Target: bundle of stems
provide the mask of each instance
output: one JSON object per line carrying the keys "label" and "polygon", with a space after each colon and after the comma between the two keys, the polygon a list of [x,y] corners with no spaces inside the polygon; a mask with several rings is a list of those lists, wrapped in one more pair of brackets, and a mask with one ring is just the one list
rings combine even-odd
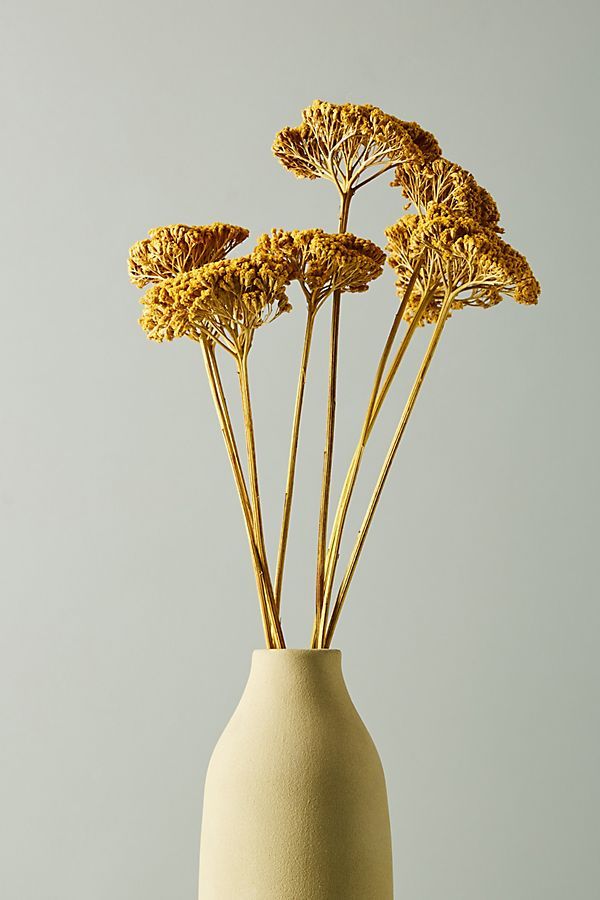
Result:
{"label": "bundle of stems", "polygon": [[[334,291],[332,300],[326,430],[319,516],[314,620],[311,641],[311,648],[322,649],[330,647],[335,629],[389,470],[448,315],[450,303],[446,303],[427,348],[397,430],[388,451],[334,602],[331,607],[334,578],[346,517],[365,448],[383,404],[433,291],[433,287],[422,295],[418,312],[407,327],[397,350],[386,370],[421,264],[419,260],[398,308],[381,354],[357,447],[348,469],[328,540],[328,528],[335,429],[341,302],[342,293],[339,289]],[[248,488],[219,371],[215,347],[208,339],[202,343],[207,373],[216,410],[232,469],[246,526],[260,602],[266,643],[271,649],[283,649],[285,645],[280,616],[284,571],[291,517],[302,413],[311,346],[317,310],[309,305],[298,377],[292,427],[274,588],[266,550],[260,498],[254,427],[248,373],[248,351],[239,360],[238,373],[243,414],[249,484]],[[341,192],[338,234],[347,231],[350,204],[355,188]]]}
{"label": "bundle of stems", "polygon": [[[540,289],[525,259],[499,237],[499,215],[493,199],[463,168],[442,158],[436,139],[414,123],[404,123],[370,106],[338,105],[317,101],[303,113],[302,126],[281,130],[272,149],[281,163],[299,177],[327,179],[335,186],[340,200],[337,236],[319,230],[264,234],[250,256],[225,260],[228,251],[247,236],[247,230],[234,226],[168,226],[154,231],[130,250],[130,276],[138,286],[152,285],[142,300],[146,309],[140,322],[151,339],[162,341],[186,335],[200,344],[214,404],[241,505],[257,587],[266,645],[274,650],[286,647],[281,619],[285,564],[289,539],[303,405],[313,337],[318,312],[331,296],[328,385],[317,538],[314,616],[310,647],[329,649],[386,482],[443,331],[452,311],[466,306],[491,307],[507,294],[522,303],[536,303]],[[359,434],[332,518],[330,514],[335,435],[342,297],[346,291],[363,291],[380,273],[385,256],[379,247],[348,233],[351,203],[357,192],[394,167],[395,181],[416,211],[387,229],[389,261],[396,273],[399,302],[379,358]],[[265,542],[248,360],[257,328],[291,308],[286,291],[291,281],[299,283],[307,311],[294,406],[275,574],[273,580]],[[335,585],[345,527],[366,448],[383,406],[418,328],[430,322],[434,328],[421,358],[345,567]],[[220,355],[233,356],[237,371],[246,457],[242,460],[219,367]]]}

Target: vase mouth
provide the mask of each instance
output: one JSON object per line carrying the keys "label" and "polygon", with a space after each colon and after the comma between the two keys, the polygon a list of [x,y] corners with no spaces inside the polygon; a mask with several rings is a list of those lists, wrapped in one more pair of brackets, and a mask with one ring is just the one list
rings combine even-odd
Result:
{"label": "vase mouth", "polygon": [[253,655],[284,655],[289,657],[294,656],[302,657],[303,656],[312,656],[322,654],[341,655],[341,650],[329,648],[286,648],[282,649],[272,648],[261,648],[253,650]]}
{"label": "vase mouth", "polygon": [[251,667],[253,671],[278,672],[302,672],[341,671],[342,659],[341,651],[336,649],[269,649],[268,648],[253,650]]}

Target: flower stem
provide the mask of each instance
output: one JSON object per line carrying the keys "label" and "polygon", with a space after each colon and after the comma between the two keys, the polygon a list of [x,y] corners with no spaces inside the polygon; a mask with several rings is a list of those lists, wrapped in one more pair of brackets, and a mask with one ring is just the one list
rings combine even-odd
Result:
{"label": "flower stem", "polygon": [[300,424],[305,390],[308,366],[316,311],[309,307],[308,312],[298,379],[290,445],[287,475],[278,553],[275,583],[275,614],[280,614],[283,577],[291,514],[298,448]]}
{"label": "flower stem", "polygon": [[[330,346],[329,381],[326,432],[324,452],[322,483],[319,515],[316,578],[316,608],[315,627],[313,631],[312,646],[314,647],[318,638],[316,623],[320,621],[322,615],[327,615],[327,610],[324,606],[324,584],[329,504],[331,487],[337,389],[337,378],[341,301],[341,291],[337,290],[333,293]],[[347,228],[350,204],[353,193],[351,189],[340,190],[340,209],[338,227],[338,233],[344,233]]]}
{"label": "flower stem", "polygon": [[276,650],[285,648],[285,643],[281,626],[275,607],[274,595],[269,572],[265,543],[261,509],[254,429],[250,393],[247,362],[248,356],[248,349],[244,349],[238,359],[238,371],[244,419],[253,518],[254,532],[259,551],[263,562],[263,574],[267,590],[267,603],[270,627]]}
{"label": "flower stem", "polygon": [[213,347],[202,341],[203,354],[210,387],[222,434],[229,458],[244,517],[260,603],[265,639],[268,647],[273,647],[267,596],[263,573],[263,564],[254,534],[253,515],[233,429]]}
{"label": "flower stem", "polygon": [[384,402],[413,335],[416,330],[425,311],[435,292],[435,287],[425,291],[412,319],[404,338],[391,364],[380,392],[376,400],[371,416],[367,431],[367,438],[369,437]]}
{"label": "flower stem", "polygon": [[324,646],[330,647],[338,620],[353,577],[376,509],[387,478],[419,392],[448,317],[454,294],[449,292],[443,303],[436,325],[410,393],[405,407],[382,467],[365,516],[359,530],[349,563],[341,583],[331,615]]}
{"label": "flower stem", "polygon": [[[330,601],[343,532],[353,491],[355,486],[366,445],[381,406],[378,394],[388,360],[407,305],[415,285],[421,266],[421,260],[418,260],[391,327],[379,361],[359,440],[345,478],[333,523],[326,561],[324,598],[326,606]],[[429,301],[431,295],[426,292],[414,318],[406,331],[391,367],[386,383],[388,388],[409,345],[424,308]],[[319,648],[324,646],[327,624],[323,615],[319,624]]]}

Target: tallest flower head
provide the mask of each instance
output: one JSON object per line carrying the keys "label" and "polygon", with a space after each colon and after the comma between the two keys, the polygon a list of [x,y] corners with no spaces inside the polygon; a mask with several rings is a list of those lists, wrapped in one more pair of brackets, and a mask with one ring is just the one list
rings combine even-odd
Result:
{"label": "tallest flower head", "polygon": [[283,166],[301,178],[324,178],[334,182],[340,190],[354,190],[361,185],[361,179],[369,169],[374,170],[365,177],[365,181],[393,167],[409,162],[426,163],[440,156],[441,150],[435,137],[414,122],[404,122],[372,105],[337,104],[316,100],[302,112],[302,124],[296,127],[286,127],[277,134],[273,146],[273,153]]}

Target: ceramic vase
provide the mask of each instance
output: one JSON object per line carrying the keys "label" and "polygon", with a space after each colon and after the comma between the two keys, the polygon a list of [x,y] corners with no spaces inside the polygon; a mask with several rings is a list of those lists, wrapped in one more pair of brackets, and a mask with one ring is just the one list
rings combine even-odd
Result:
{"label": "ceramic vase", "polygon": [[341,654],[338,650],[260,650],[253,653],[250,675],[240,702],[215,748],[206,777],[200,853],[199,900],[392,900],[392,860],[388,806],[384,775],[377,750],[350,697],[342,675]]}

